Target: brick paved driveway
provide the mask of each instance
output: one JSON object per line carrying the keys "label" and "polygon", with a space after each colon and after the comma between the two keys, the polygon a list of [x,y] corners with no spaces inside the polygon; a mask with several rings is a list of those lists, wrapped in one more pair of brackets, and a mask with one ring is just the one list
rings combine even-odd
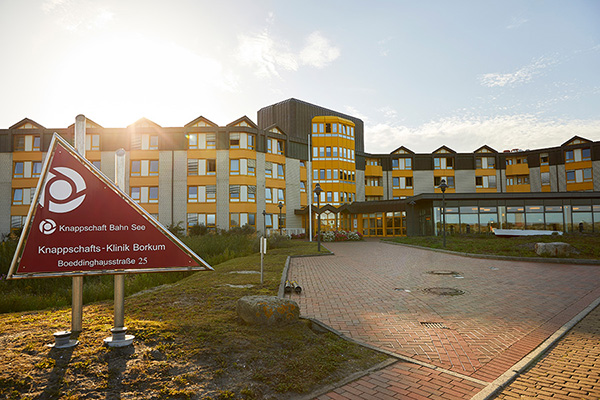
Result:
{"label": "brick paved driveway", "polygon": [[[407,398],[453,399],[470,398],[527,354],[600,295],[600,267],[475,259],[372,241],[354,243],[328,243],[327,247],[336,255],[293,259],[288,277],[297,281],[304,289],[301,295],[291,295],[300,305],[302,315],[317,319],[352,338],[402,356],[416,360],[422,364],[400,362],[325,395],[322,399]],[[456,289],[465,293],[451,296],[435,294],[442,289]]]}

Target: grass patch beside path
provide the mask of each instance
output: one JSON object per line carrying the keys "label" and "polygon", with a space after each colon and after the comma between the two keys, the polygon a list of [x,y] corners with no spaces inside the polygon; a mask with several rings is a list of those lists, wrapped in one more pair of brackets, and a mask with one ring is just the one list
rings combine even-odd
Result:
{"label": "grass patch beside path", "polygon": [[[70,309],[0,315],[0,398],[15,399],[53,398],[70,399],[99,398],[164,399],[287,399],[337,381],[357,371],[366,369],[386,359],[383,355],[342,340],[335,335],[314,333],[304,321],[281,328],[263,328],[244,324],[237,316],[235,309],[236,302],[241,296],[259,294],[276,295],[287,255],[316,253],[316,243],[292,242],[290,246],[269,251],[265,257],[264,285],[260,286],[260,275],[231,273],[235,271],[260,271],[260,255],[256,254],[227,261],[215,266],[215,272],[198,272],[179,282],[127,298],[125,307],[126,323],[130,333],[136,336],[134,347],[111,350],[101,345],[113,324],[112,302],[95,303],[84,307],[84,332],[79,336],[80,345],[71,350],[51,350],[44,345],[52,342],[52,333],[70,326]],[[249,288],[232,287],[227,285],[254,285]]]}
{"label": "grass patch beside path", "polygon": [[[600,234],[572,233],[558,236],[538,236],[503,238],[492,235],[452,235],[446,237],[446,250],[476,254],[488,254],[518,257],[539,257],[535,252],[535,243],[542,242],[563,242],[568,243],[576,249],[578,253],[572,254],[570,258],[579,259],[600,259]],[[388,241],[425,247],[443,249],[443,237],[401,237],[390,239]]]}

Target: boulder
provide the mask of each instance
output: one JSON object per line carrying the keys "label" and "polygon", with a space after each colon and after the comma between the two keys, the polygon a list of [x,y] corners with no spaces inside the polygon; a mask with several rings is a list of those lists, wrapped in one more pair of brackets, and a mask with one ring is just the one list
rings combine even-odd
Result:
{"label": "boulder", "polygon": [[294,301],[273,296],[246,296],[239,299],[236,307],[238,315],[247,323],[271,326],[288,324],[297,321],[299,317],[300,311],[298,304]]}
{"label": "boulder", "polygon": [[537,255],[543,256],[547,255],[557,257],[568,257],[574,250],[570,244],[561,242],[553,242],[549,243],[535,243],[535,251]]}

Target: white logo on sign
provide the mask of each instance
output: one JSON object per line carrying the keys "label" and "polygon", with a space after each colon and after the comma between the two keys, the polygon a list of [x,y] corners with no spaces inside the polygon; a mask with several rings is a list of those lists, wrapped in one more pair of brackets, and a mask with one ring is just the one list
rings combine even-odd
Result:
{"label": "white logo on sign", "polygon": [[[49,196],[48,203],[48,208],[50,212],[57,213],[67,213],[74,210],[82,204],[86,196],[83,192],[86,188],[85,181],[80,174],[72,169],[65,167],[55,167],[52,172],[48,172],[46,183],[47,191]],[[40,203],[43,207],[45,202],[44,197],[46,190],[44,190],[40,198]]]}
{"label": "white logo on sign", "polygon": [[39,225],[39,230],[44,234],[49,235],[55,232],[57,226],[56,222],[51,219],[44,219]]}

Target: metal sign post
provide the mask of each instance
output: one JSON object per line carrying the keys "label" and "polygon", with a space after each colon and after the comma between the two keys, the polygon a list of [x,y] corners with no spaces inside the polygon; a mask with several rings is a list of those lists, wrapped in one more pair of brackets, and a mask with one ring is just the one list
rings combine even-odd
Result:
{"label": "metal sign post", "polygon": [[[127,327],[124,326],[124,305],[125,283],[125,274],[114,274],[114,326],[111,330],[112,336],[103,340],[108,347],[124,347],[132,344],[135,337],[132,335],[127,335]],[[115,152],[115,179],[117,187],[125,192],[126,159],[125,154],[125,150],[121,148]]]}
{"label": "metal sign post", "polygon": [[[74,276],[72,279],[72,315],[71,330],[78,333],[82,331],[83,301],[83,276]],[[86,117],[81,114],[76,117],[75,125],[74,144],[77,152],[83,157],[85,157],[86,145],[85,147],[86,131]]]}
{"label": "metal sign post", "polygon": [[261,237],[260,240],[260,244],[261,264],[261,285],[263,285],[264,279],[263,280],[264,266],[264,255],[266,254],[267,250],[267,238],[265,237]]}

